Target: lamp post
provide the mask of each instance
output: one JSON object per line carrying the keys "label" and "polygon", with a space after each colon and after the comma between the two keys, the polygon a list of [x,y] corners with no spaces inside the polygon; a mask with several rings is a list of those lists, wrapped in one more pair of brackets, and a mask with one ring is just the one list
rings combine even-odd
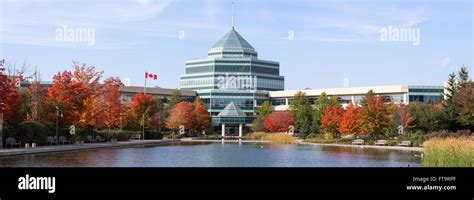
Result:
{"label": "lamp post", "polygon": [[62,119],[63,115],[62,110],[61,112],[58,106],[56,106],[57,115],[56,126],[56,141],[58,145],[59,143],[58,139],[59,125],[59,117],[61,116]]}

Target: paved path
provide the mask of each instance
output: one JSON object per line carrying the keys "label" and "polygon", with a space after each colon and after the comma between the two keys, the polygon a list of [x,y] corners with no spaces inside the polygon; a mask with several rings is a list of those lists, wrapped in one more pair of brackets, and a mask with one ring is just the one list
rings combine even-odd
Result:
{"label": "paved path", "polygon": [[423,148],[419,147],[410,147],[392,146],[385,146],[367,145],[359,145],[341,144],[329,144],[315,143],[311,143],[299,141],[298,140],[297,144],[307,145],[322,146],[329,146],[348,147],[365,148],[384,149],[395,150],[412,151],[423,152]]}
{"label": "paved path", "polygon": [[233,140],[225,139],[227,140],[217,139],[213,140],[209,139],[199,139],[185,138],[180,140],[183,142],[214,142],[223,143],[221,142],[230,143],[267,143],[270,141],[258,140],[245,140],[231,139]]}
{"label": "paved path", "polygon": [[8,156],[23,155],[29,154],[48,153],[57,152],[74,151],[94,149],[105,148],[113,148],[131,146],[142,145],[157,144],[161,144],[179,142],[179,140],[132,140],[130,141],[126,141],[113,143],[109,142],[101,143],[93,143],[77,144],[63,145],[43,146],[39,146],[35,148],[19,148],[7,149],[9,148],[0,149],[0,157]]}

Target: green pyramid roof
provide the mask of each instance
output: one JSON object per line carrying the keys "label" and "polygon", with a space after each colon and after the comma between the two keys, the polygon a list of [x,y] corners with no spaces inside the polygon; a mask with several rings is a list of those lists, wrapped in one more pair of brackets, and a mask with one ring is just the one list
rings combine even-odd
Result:
{"label": "green pyramid roof", "polygon": [[233,27],[229,32],[218,41],[212,48],[213,49],[218,48],[222,50],[220,51],[255,51],[255,49],[237,32]]}

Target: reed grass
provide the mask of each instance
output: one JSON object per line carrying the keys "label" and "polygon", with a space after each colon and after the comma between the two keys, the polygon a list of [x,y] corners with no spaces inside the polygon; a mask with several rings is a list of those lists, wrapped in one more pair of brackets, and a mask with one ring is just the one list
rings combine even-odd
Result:
{"label": "reed grass", "polygon": [[291,144],[296,143],[296,139],[292,136],[285,133],[270,133],[256,132],[254,133],[248,134],[245,138],[245,139],[250,140],[262,140],[269,141],[273,143],[284,144]]}
{"label": "reed grass", "polygon": [[470,138],[466,137],[461,137],[457,138],[433,138],[428,141],[424,151],[423,166],[428,167],[474,167],[474,140]]}

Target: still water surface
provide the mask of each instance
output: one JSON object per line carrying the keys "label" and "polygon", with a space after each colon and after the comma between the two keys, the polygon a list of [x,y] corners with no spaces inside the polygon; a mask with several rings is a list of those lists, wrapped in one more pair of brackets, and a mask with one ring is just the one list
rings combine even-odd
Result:
{"label": "still water surface", "polygon": [[245,143],[241,144],[235,143],[179,143],[156,146],[140,146],[125,148],[102,149],[71,152],[40,154],[8,157],[0,158],[0,166],[7,167],[408,167],[421,167],[419,152],[346,147],[313,146],[307,145],[285,145]]}

